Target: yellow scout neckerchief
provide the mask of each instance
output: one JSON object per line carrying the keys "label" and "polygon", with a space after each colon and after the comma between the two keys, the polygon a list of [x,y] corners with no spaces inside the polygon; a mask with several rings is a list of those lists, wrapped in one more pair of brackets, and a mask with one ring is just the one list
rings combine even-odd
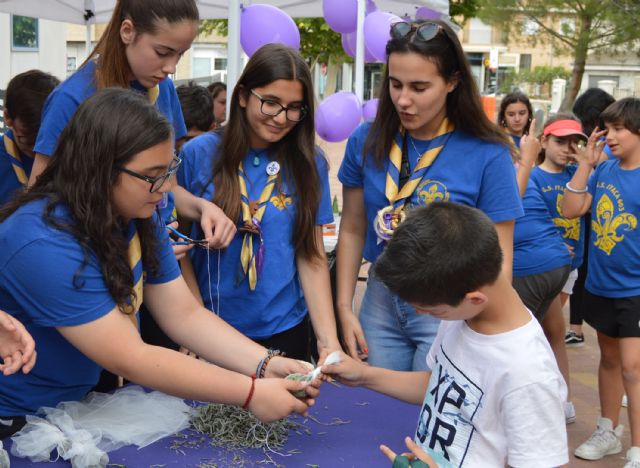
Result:
{"label": "yellow scout neckerchief", "polygon": [[21,156],[16,144],[6,133],[3,138],[4,145],[7,152],[11,158],[12,167],[18,180],[25,188],[28,182],[28,178],[25,172],[22,162]]}

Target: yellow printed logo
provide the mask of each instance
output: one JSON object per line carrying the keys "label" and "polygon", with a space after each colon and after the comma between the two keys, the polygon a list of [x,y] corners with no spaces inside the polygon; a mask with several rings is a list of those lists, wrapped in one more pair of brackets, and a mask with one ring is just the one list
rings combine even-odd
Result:
{"label": "yellow printed logo", "polygon": [[598,201],[596,209],[596,219],[592,219],[592,228],[596,234],[596,240],[594,245],[609,255],[615,246],[624,239],[624,235],[618,231],[628,231],[636,229],[637,225],[637,219],[633,214],[627,213],[623,213],[615,214],[615,206],[612,200],[607,194],[603,194]]}
{"label": "yellow printed logo", "polygon": [[575,240],[579,240],[580,234],[580,218],[570,219],[563,217],[561,209],[564,193],[558,193],[556,200],[556,209],[560,217],[556,218],[553,218],[553,223],[560,228],[564,229],[563,238],[568,239]]}
{"label": "yellow printed logo", "polygon": [[443,202],[449,200],[449,193],[445,185],[438,181],[430,180],[424,180],[418,187],[417,191],[418,195],[418,199],[422,204],[427,205],[434,202]]}
{"label": "yellow printed logo", "polygon": [[270,201],[277,209],[281,211],[285,209],[287,206],[291,206],[292,205],[292,201],[291,197],[287,197],[284,193],[281,193],[272,197],[271,197]]}

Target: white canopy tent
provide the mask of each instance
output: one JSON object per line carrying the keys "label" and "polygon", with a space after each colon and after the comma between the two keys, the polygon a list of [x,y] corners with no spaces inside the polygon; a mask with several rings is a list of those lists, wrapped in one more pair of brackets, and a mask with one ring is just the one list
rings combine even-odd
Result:
{"label": "white canopy tent", "polygon": [[[226,0],[197,0],[201,19],[229,19],[227,84],[230,91],[235,86],[240,72],[240,18],[243,5],[267,3],[279,8],[292,17],[323,17],[322,0],[258,0],[254,1]],[[0,0],[0,12],[79,24],[85,24],[87,28],[86,40],[88,50],[90,47],[90,24],[108,22],[115,4],[115,0]],[[374,0],[378,9],[390,12],[400,16],[408,15],[413,16],[418,8],[425,6],[444,13],[448,13],[449,0]],[[364,20],[367,0],[358,0],[357,42],[355,68],[355,93],[362,103],[364,76]]]}

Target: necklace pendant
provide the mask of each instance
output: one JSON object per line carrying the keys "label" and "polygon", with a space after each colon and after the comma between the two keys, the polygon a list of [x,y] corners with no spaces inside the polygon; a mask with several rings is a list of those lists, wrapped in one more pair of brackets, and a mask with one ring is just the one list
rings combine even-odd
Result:
{"label": "necklace pendant", "polygon": [[260,164],[260,159],[258,155],[255,155],[253,159],[253,165],[254,167],[258,167]]}

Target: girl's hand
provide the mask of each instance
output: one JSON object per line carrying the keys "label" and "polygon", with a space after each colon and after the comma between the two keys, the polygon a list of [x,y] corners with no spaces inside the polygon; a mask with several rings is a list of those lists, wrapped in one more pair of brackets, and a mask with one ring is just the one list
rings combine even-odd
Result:
{"label": "girl's hand", "polygon": [[393,463],[393,467],[420,467],[437,468],[438,466],[428,454],[409,437],[405,437],[405,441],[406,445],[410,452],[406,452],[399,456],[385,445],[380,445],[380,449]]}
{"label": "girl's hand", "polygon": [[368,366],[358,360],[354,359],[342,352],[341,353],[341,362],[322,366],[322,373],[333,378],[339,382],[349,386],[360,386],[364,384],[364,375]]}
{"label": "girl's hand", "polygon": [[349,356],[358,361],[361,361],[367,357],[368,353],[368,346],[361,326],[358,319],[352,310],[339,312],[339,317],[343,343]]}
{"label": "girl's hand", "polygon": [[[193,248],[195,244],[182,245],[178,245],[172,244],[172,248],[175,256],[177,261],[179,261],[186,256],[187,252]],[[167,225],[177,231],[179,226],[178,221],[174,221]]]}
{"label": "girl's hand", "polygon": [[200,217],[201,227],[205,237],[209,243],[209,247],[215,249],[222,249],[227,247],[233,239],[236,233],[237,228],[234,222],[226,216],[223,210],[216,205],[206,200],[202,199],[200,209],[201,219]]}
{"label": "girl's hand", "polygon": [[594,168],[601,159],[605,142],[601,138],[606,134],[606,130],[600,130],[597,126],[590,135],[585,148],[581,149],[578,148],[575,154],[575,157],[579,164],[587,164]]}
{"label": "girl's hand", "polygon": [[[520,141],[520,164],[526,165],[528,167],[532,167],[535,163],[541,150],[541,145],[539,140],[533,134],[524,134]],[[534,118],[531,123],[530,128],[535,128],[536,121]]]}
{"label": "girl's hand", "polygon": [[24,374],[26,374],[34,367],[37,355],[35,351],[35,344],[33,339],[21,322],[5,312],[0,311],[0,358],[4,361],[0,366],[0,372],[7,376],[17,372],[21,367]]}
{"label": "girl's hand", "polygon": [[284,378],[289,375],[296,373],[307,374],[313,367],[309,368],[297,360],[288,358],[281,356],[273,356],[267,364],[264,375],[265,378]]}
{"label": "girl's hand", "polygon": [[263,422],[272,422],[283,418],[295,412],[306,416],[308,408],[315,403],[314,398],[299,399],[293,396],[293,392],[304,390],[308,390],[309,384],[299,381],[280,379],[272,379],[267,378],[255,380],[255,386],[254,393],[248,408],[257,418]]}

